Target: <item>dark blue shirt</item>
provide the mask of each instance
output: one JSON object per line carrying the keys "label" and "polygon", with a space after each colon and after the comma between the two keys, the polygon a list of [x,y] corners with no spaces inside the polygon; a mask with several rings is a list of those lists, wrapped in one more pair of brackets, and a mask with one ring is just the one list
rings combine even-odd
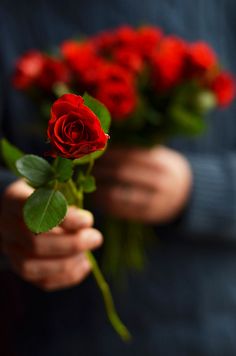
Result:
{"label": "dark blue shirt", "polygon": [[[132,332],[135,340],[129,345],[124,345],[114,333],[106,319],[100,295],[92,278],[77,287],[64,291],[47,294],[22,281],[9,271],[0,272],[1,289],[0,302],[1,326],[0,324],[0,351],[10,338],[7,350],[0,352],[1,355],[38,356],[116,355],[185,356],[230,356],[236,355],[236,200],[236,104],[228,110],[215,112],[209,119],[209,130],[201,138],[172,141],[170,145],[179,150],[189,159],[194,174],[194,185],[189,205],[179,222],[158,229],[159,243],[153,246],[149,254],[149,264],[143,273],[131,275],[127,288],[122,292],[117,292],[115,297],[120,313]],[[23,96],[12,89],[10,78],[16,58],[30,48],[46,49],[58,45],[61,41],[79,33],[90,34],[102,29],[111,28],[124,23],[135,25],[148,23],[161,26],[167,33],[174,33],[190,40],[203,39],[210,42],[219,55],[225,67],[236,72],[236,2],[232,0],[136,0],[64,1],[46,0],[19,1],[2,0],[0,6],[0,77],[1,81],[0,112],[2,134],[27,152],[42,152],[44,148],[39,126],[40,118],[33,105]],[[2,168],[0,178],[2,189],[14,178]]]}

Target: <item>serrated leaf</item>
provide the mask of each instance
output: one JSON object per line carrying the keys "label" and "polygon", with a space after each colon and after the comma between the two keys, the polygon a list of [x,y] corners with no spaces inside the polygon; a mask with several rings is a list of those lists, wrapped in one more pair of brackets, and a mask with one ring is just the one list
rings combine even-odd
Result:
{"label": "serrated leaf", "polygon": [[99,101],[91,96],[87,93],[86,92],[83,96],[84,101],[85,105],[86,105],[96,114],[100,121],[102,127],[105,133],[108,133],[110,126],[111,121],[111,117],[109,112],[107,108]]}
{"label": "serrated leaf", "polygon": [[56,177],[60,182],[64,182],[68,180],[72,177],[73,173],[73,163],[71,160],[60,157],[57,157],[55,161],[54,162],[54,167],[56,175]]}
{"label": "serrated leaf", "polygon": [[44,159],[38,156],[29,154],[31,155],[26,155],[16,161],[16,167],[19,173],[28,180],[30,184],[34,187],[39,187],[46,184],[47,183],[51,180],[52,180],[55,174],[50,164]]}
{"label": "serrated leaf", "polygon": [[37,233],[47,232],[48,231],[59,224],[65,216],[67,211],[67,203],[65,198],[60,191],[51,190],[53,189],[43,187],[36,190],[27,200],[23,210],[24,216],[24,220],[27,226],[32,232]]}
{"label": "serrated leaf", "polygon": [[96,189],[96,185],[95,178],[92,176],[86,176],[84,180],[81,185],[82,185],[83,191],[86,193],[91,193],[95,191]]}
{"label": "serrated leaf", "polygon": [[1,142],[1,154],[4,161],[4,162],[10,170],[14,173],[19,176],[20,175],[16,167],[16,161],[21,158],[24,154],[23,152],[13,145],[7,140],[6,139],[2,139]]}

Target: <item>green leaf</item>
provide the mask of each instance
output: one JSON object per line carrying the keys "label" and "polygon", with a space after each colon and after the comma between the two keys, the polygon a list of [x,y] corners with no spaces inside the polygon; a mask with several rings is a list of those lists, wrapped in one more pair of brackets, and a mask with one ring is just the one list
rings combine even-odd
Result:
{"label": "green leaf", "polygon": [[71,190],[70,186],[66,183],[58,183],[57,188],[63,195],[64,196],[66,200],[68,205],[76,205],[77,203],[77,199]]}
{"label": "green leaf", "polygon": [[91,96],[87,93],[86,92],[83,96],[83,97],[85,104],[86,105],[96,114],[100,121],[102,127],[105,133],[108,133],[110,126],[111,121],[111,117],[109,112],[105,106],[99,101]]}
{"label": "green leaf", "polygon": [[16,161],[21,158],[24,154],[23,152],[11,144],[10,144],[8,140],[4,139],[2,139],[1,142],[1,154],[4,161],[8,168],[14,173],[19,176],[19,173],[16,167]]}
{"label": "green leaf", "polygon": [[92,176],[87,176],[81,184],[82,187],[84,192],[87,193],[91,193],[95,191],[96,189],[96,185],[95,178]]}
{"label": "green leaf", "polygon": [[53,168],[55,169],[56,177],[60,182],[64,182],[68,180],[72,177],[73,173],[73,161],[71,160],[60,157],[57,157],[54,162]]}
{"label": "green leaf", "polygon": [[44,159],[38,156],[34,155],[26,155],[21,158],[17,160],[16,165],[18,171],[22,176],[26,178],[33,187],[38,187],[44,185],[54,178],[55,175],[53,170],[50,164]]}
{"label": "green leaf", "polygon": [[205,128],[205,123],[203,120],[202,116],[197,114],[190,111],[184,110],[183,108],[179,107],[173,107],[169,112],[170,118],[173,125],[172,128],[175,132],[176,133],[187,135],[192,134],[197,134],[202,133]]}
{"label": "green leaf", "polygon": [[27,226],[32,232],[37,233],[46,232],[58,225],[62,221],[66,214],[67,210],[67,203],[65,197],[58,191],[43,187],[36,190],[27,200],[23,210],[24,216],[24,220]]}

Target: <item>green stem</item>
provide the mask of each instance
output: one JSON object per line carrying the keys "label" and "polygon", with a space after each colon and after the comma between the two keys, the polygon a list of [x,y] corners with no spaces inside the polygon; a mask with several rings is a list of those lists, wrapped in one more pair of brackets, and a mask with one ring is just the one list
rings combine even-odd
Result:
{"label": "green stem", "polygon": [[[114,329],[118,334],[124,341],[128,341],[132,338],[128,330],[119,317],[115,307],[111,292],[109,286],[106,281],[98,265],[96,260],[91,252],[87,250],[86,255],[91,265],[93,274],[99,288],[101,292],[104,302],[105,307],[107,314],[109,320]],[[75,185],[73,181],[69,179],[68,183],[74,196],[76,200],[76,204],[79,208],[83,209],[83,192],[77,190]],[[85,175],[89,175],[93,166],[94,160],[91,160],[88,169]]]}
{"label": "green stem", "polygon": [[93,255],[90,251],[86,251],[86,255],[90,262],[92,267],[93,274],[99,288],[102,294],[107,314],[111,324],[116,332],[117,332],[124,341],[128,341],[131,339],[131,335],[126,327],[122,322],[117,313],[109,286],[105,280],[99,267],[96,260]]}
{"label": "green stem", "polygon": [[69,181],[68,179],[68,184],[74,197],[76,202],[76,206],[82,209],[83,207],[83,194],[82,190],[77,190],[77,189],[72,179],[70,179]]}
{"label": "green stem", "polygon": [[86,177],[89,176],[91,172],[94,165],[94,159],[91,157],[90,156],[88,167],[86,173]]}

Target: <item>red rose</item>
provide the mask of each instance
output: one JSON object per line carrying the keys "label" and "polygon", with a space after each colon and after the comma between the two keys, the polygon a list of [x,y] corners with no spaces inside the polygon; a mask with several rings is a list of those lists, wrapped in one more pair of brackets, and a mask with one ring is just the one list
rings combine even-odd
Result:
{"label": "red rose", "polygon": [[186,69],[187,73],[191,76],[196,75],[198,75],[214,68],[217,64],[217,59],[216,55],[213,50],[209,46],[209,45],[203,42],[197,42],[191,45],[190,45],[187,51],[186,62]]}
{"label": "red rose", "polygon": [[158,44],[159,44],[162,37],[162,32],[159,28],[150,26],[144,26],[140,28],[139,27],[138,34],[138,39],[137,37],[138,46],[140,53],[146,58],[150,57],[150,56],[157,48]]}
{"label": "red rose", "polygon": [[49,91],[51,90],[53,86],[57,83],[63,82],[63,83],[68,81],[69,74],[67,69],[63,63],[57,59],[52,58],[45,55],[37,51],[30,51],[23,55],[20,59],[17,64],[15,73],[13,77],[13,84],[17,89],[24,90],[28,90],[34,87]]}
{"label": "red rose", "polygon": [[43,66],[44,64],[44,60],[43,56],[40,52],[32,50],[27,52],[20,58],[16,64],[16,69],[13,78],[13,84],[15,88],[22,90],[27,90],[32,87],[32,86],[39,77],[42,71]]}
{"label": "red rose", "polygon": [[100,67],[104,64],[102,58],[98,57],[95,50],[94,46],[91,42],[87,42],[81,43],[73,41],[67,41],[62,44],[61,49],[62,54],[66,62],[75,75],[77,84],[83,87],[79,88],[82,90],[86,89],[87,90],[91,90],[96,84],[98,80],[98,75]]}
{"label": "red rose", "polygon": [[59,83],[67,83],[69,80],[69,72],[64,63],[57,59],[46,56],[44,56],[43,66],[41,72],[39,76],[35,82],[35,85],[40,87],[42,89],[47,91],[51,91],[54,85],[55,85]]}
{"label": "red rose", "polygon": [[100,69],[99,76],[99,80],[96,92],[95,93],[95,97],[99,100],[106,105],[111,114],[114,119],[121,120],[126,118],[133,112],[136,105],[136,97],[134,79],[131,73],[120,66],[116,64],[108,64]]}
{"label": "red rose", "polygon": [[133,84],[134,77],[132,73],[128,71],[121,66],[117,64],[109,63],[107,63],[100,67],[98,79],[99,83],[98,84],[100,85],[106,83],[116,84],[120,83],[122,84],[124,83]]}
{"label": "red rose", "polygon": [[184,42],[180,39],[174,36],[164,37],[160,43],[158,49],[152,57],[151,62],[151,66],[155,88],[159,91],[164,91],[168,90],[172,88],[180,82],[183,77],[183,72],[186,50],[186,46]]}
{"label": "red rose", "polygon": [[91,39],[95,46],[98,52],[99,53],[104,56],[110,56],[115,50],[123,48],[123,49],[127,48],[129,49],[133,48],[137,48],[137,32],[132,27],[128,26],[122,26],[112,31],[105,31],[99,34]]}
{"label": "red rose", "polygon": [[130,50],[131,49],[122,48],[115,51],[114,50],[113,57],[114,61],[126,69],[130,71],[135,73],[139,73],[142,70],[143,66],[143,62],[142,58],[138,52]]}
{"label": "red rose", "polygon": [[112,118],[115,120],[121,120],[125,119],[134,112],[136,106],[137,100],[135,90],[133,86],[127,83],[123,82],[118,82],[114,83],[108,82],[100,86],[96,94],[97,99],[101,101],[105,105],[106,105],[111,114]]}
{"label": "red rose", "polygon": [[53,149],[52,155],[57,155],[66,158],[75,159],[96,151],[104,149],[108,139],[108,135],[104,133],[99,120],[97,116],[85,105],[82,97],[72,94],[65,94],[57,100],[54,103],[51,110],[51,117],[48,126],[47,134]]}
{"label": "red rose", "polygon": [[236,92],[235,82],[231,75],[229,73],[225,72],[220,72],[214,79],[210,86],[216,96],[219,105],[223,107],[224,107],[230,104],[230,102],[234,99]]}
{"label": "red rose", "polygon": [[97,52],[98,53],[105,56],[108,55],[110,55],[111,49],[113,49],[114,43],[114,35],[112,31],[104,31],[93,37],[90,40]]}
{"label": "red rose", "polygon": [[116,48],[125,48],[136,47],[137,45],[137,31],[133,28],[130,26],[122,26],[120,27],[114,31],[114,44]]}

